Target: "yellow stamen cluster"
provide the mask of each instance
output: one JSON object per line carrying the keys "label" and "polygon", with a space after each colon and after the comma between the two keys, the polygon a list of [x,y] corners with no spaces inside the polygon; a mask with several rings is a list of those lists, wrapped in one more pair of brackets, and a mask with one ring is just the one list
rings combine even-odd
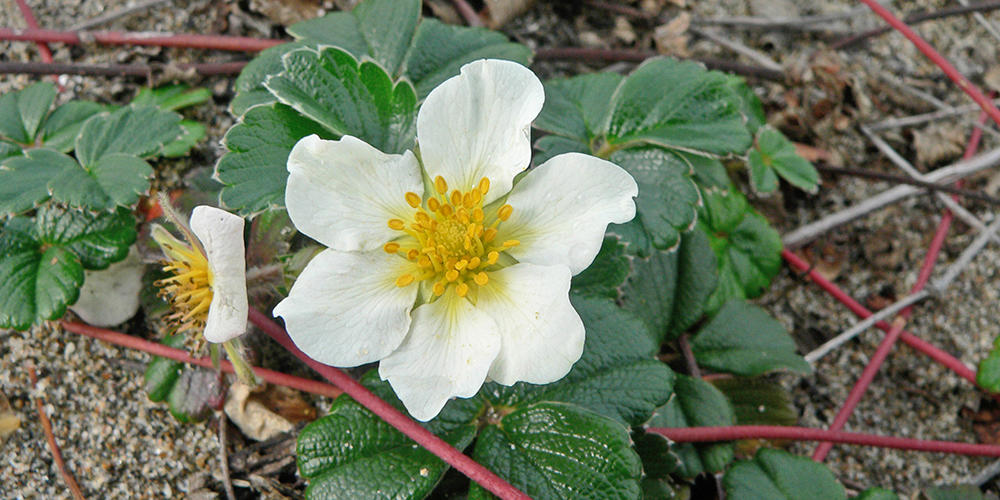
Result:
{"label": "yellow stamen cluster", "polygon": [[173,312],[165,318],[175,324],[177,332],[191,331],[199,333],[203,331],[213,296],[212,287],[213,277],[206,258],[199,248],[194,248],[175,240],[173,241],[158,241],[167,257],[163,270],[173,275],[158,281],[154,284],[161,288],[159,295],[169,301]]}
{"label": "yellow stamen cluster", "polygon": [[513,208],[503,204],[489,222],[483,210],[484,198],[490,187],[489,179],[484,177],[474,188],[466,192],[455,190],[449,191],[445,179],[439,175],[434,182],[434,192],[425,202],[417,193],[407,192],[404,199],[416,211],[410,224],[400,219],[390,219],[387,224],[391,229],[403,232],[412,237],[388,242],[383,247],[385,252],[399,255],[416,264],[419,271],[398,276],[396,286],[403,287],[419,281],[430,280],[434,282],[431,289],[435,296],[440,296],[452,285],[457,295],[464,297],[489,283],[488,267],[496,265],[502,251],[520,244],[517,240],[496,241],[498,224],[510,218]]}

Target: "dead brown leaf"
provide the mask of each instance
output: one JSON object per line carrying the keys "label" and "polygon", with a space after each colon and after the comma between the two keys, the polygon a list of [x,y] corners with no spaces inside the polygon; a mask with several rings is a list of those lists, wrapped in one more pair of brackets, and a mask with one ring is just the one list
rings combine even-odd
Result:
{"label": "dead brown leaf", "polygon": [[6,397],[3,393],[0,393],[0,444],[1,444],[20,427],[21,419],[12,409]]}
{"label": "dead brown leaf", "polygon": [[913,131],[913,141],[918,164],[925,166],[930,166],[958,158],[963,152],[966,139],[966,133],[963,129],[951,124],[940,123],[931,125],[922,129]]}
{"label": "dead brown leaf", "polygon": [[673,19],[667,23],[656,27],[653,34],[654,41],[658,52],[662,54],[675,55],[683,57],[689,55],[688,44],[690,38],[688,31],[691,21],[691,15],[685,12],[682,12]]}
{"label": "dead brown leaf", "polygon": [[284,386],[268,385],[263,391],[254,393],[249,396],[249,400],[258,401],[271,411],[294,423],[316,420],[317,416],[317,410],[303,398],[301,392]]}
{"label": "dead brown leaf", "polygon": [[247,437],[259,441],[263,441],[283,432],[287,432],[294,428],[294,424],[284,417],[272,411],[262,403],[251,398],[251,388],[238,381],[230,386],[224,406],[224,411],[230,419]]}
{"label": "dead brown leaf", "polygon": [[612,30],[612,34],[618,39],[628,45],[634,44],[637,38],[635,30],[630,22],[623,16],[617,16],[615,20],[614,28]]}
{"label": "dead brown leaf", "polygon": [[323,11],[321,2],[317,0],[250,0],[249,8],[253,11],[258,12],[278,24],[286,26],[302,21],[314,18],[320,15]]}
{"label": "dead brown leaf", "polygon": [[484,10],[483,15],[486,25],[492,29],[498,29],[515,17],[525,12],[533,6],[535,0],[485,0],[486,9]]}

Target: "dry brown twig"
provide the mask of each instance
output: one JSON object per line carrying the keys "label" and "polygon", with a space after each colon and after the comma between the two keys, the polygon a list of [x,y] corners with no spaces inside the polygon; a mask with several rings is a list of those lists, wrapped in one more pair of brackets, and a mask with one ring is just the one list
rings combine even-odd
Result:
{"label": "dry brown twig", "polygon": [[[66,483],[74,499],[79,500],[84,500],[85,498],[78,484],[69,470],[62,456],[61,452],[54,435],[51,422],[44,408],[44,403],[40,394],[34,397],[36,408],[40,422],[47,439],[48,445],[61,476]],[[34,366],[30,365],[27,367],[33,389],[37,389],[38,378]]]}

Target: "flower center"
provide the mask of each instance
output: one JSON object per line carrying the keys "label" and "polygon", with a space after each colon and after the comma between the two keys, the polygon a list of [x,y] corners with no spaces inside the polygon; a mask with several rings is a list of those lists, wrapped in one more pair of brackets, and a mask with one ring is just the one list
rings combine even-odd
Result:
{"label": "flower center", "polygon": [[198,249],[185,245],[178,241],[163,240],[159,242],[167,258],[165,265],[162,269],[173,275],[155,282],[161,289],[159,295],[166,298],[170,303],[173,313],[167,316],[167,320],[177,325],[177,332],[192,331],[201,332],[204,328],[213,296],[212,288],[213,277],[205,255]]}
{"label": "flower center", "polygon": [[440,175],[434,181],[434,193],[425,201],[417,193],[408,192],[405,196],[407,203],[415,210],[412,222],[408,225],[401,219],[388,220],[388,227],[410,235],[387,243],[382,247],[387,253],[399,255],[417,264],[419,271],[400,275],[396,281],[396,286],[403,287],[419,281],[430,280],[434,282],[432,289],[435,296],[441,296],[448,287],[454,286],[456,294],[464,297],[489,283],[489,272],[494,270],[502,251],[520,244],[517,240],[496,242],[497,226],[511,216],[513,208],[505,204],[488,217],[483,211],[483,201],[491,183],[485,177],[472,189],[466,192],[454,190],[449,193],[446,181]]}

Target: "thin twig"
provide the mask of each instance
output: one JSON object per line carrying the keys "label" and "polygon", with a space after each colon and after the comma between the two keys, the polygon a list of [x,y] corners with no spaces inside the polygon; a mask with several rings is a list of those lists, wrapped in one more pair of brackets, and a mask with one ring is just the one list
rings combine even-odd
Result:
{"label": "thin twig", "polygon": [[[873,211],[912,195],[922,192],[923,188],[901,184],[845,209],[803,226],[784,235],[781,239],[787,248],[796,248],[835,228],[861,217]],[[921,180],[938,184],[948,184],[972,174],[997,165],[1000,160],[1000,148],[996,148],[974,158],[960,161],[949,166],[938,169],[924,176]]]}
{"label": "thin twig", "polygon": [[[70,471],[62,456],[60,449],[56,441],[50,420],[44,408],[44,403],[41,395],[36,395],[35,400],[36,409],[54,461],[62,477],[76,500],[84,500],[85,498],[79,486]],[[38,381],[34,366],[28,365],[28,372],[33,388],[37,388]]]}
{"label": "thin twig", "polygon": [[482,18],[479,15],[466,0],[452,0],[453,5],[469,26],[478,27],[483,27],[484,25]]}
{"label": "thin twig", "polygon": [[855,17],[866,10],[864,7],[856,7],[850,10],[840,13],[789,18],[775,18],[740,16],[712,18],[698,18],[692,19],[692,25],[704,25],[725,26],[739,28],[774,30],[805,31],[829,31],[829,26],[814,26],[818,25],[828,25],[833,22],[844,21]]}
{"label": "thin twig", "polygon": [[709,29],[701,29],[692,27],[688,30],[694,34],[712,41],[717,44],[732,51],[745,56],[758,64],[763,68],[778,72],[783,72],[782,66],[766,55],[761,52],[736,41],[727,38]]}
{"label": "thin twig", "polygon": [[908,438],[789,426],[727,426],[721,427],[646,428],[646,431],[663,435],[675,442],[710,442],[753,439],[778,439],[802,441],[828,441],[838,443],[916,451],[958,454],[974,456],[987,456],[1000,457],[1000,446],[987,444],[978,444]]}
{"label": "thin twig", "polygon": [[161,4],[170,3],[174,0],[145,0],[95,17],[86,21],[70,26],[67,30],[74,31],[79,31],[92,29],[137,12],[143,11]]}
{"label": "thin twig", "polygon": [[1000,199],[988,195],[980,192],[959,188],[949,185],[944,185],[903,176],[871,171],[870,170],[844,167],[839,167],[816,163],[815,167],[819,172],[883,180],[897,184],[907,184],[922,187],[930,190],[948,193],[970,199],[974,199],[995,205],[1000,205]]}
{"label": "thin twig", "polygon": [[702,378],[702,374],[689,342],[688,334],[684,333],[678,339],[679,347],[685,360],[690,375],[695,378]]}
{"label": "thin twig", "polygon": [[[608,49],[577,47],[552,47],[537,49],[535,56],[535,60],[565,60],[642,62],[647,59],[659,56],[657,52],[623,49]],[[781,82],[785,81],[785,76],[783,72],[761,67],[746,65],[727,60],[712,58],[697,57],[691,59],[701,62],[711,69],[731,72],[746,76]]]}
{"label": "thin twig", "polygon": [[887,307],[878,311],[839,334],[804,356],[805,360],[810,363],[814,363],[830,352],[849,341],[877,323],[894,315],[903,309],[932,295],[929,291],[922,290],[913,294],[909,295]]}
{"label": "thin twig", "polygon": [[[1000,42],[1000,30],[997,29],[996,25],[986,19],[984,15],[980,12],[974,12],[973,16],[979,24],[999,42]],[[969,4],[967,0],[958,0],[958,3],[963,6],[968,6]]]}
{"label": "thin twig", "polygon": [[[879,76],[879,78],[897,87],[905,92],[929,103],[940,110],[950,108],[947,104],[931,94],[907,84],[890,73],[886,73]],[[985,121],[980,122],[968,117],[960,117],[961,122],[970,125],[996,137],[1000,137],[1000,133],[987,125]],[[979,109],[977,106],[971,109]]]}
{"label": "thin twig", "polygon": [[44,29],[20,29],[0,28],[0,40],[65,43],[73,45],[91,42],[108,45],[138,45],[206,49],[243,52],[257,52],[287,42],[287,40],[218,35],[209,35],[157,32],[80,31],[76,32]]}
{"label": "thin twig", "polygon": [[239,73],[248,61],[239,61],[219,63],[126,64],[108,64],[102,65],[71,63],[17,62],[0,61],[0,74],[48,74],[59,75],[63,74],[93,76],[134,76],[152,78],[155,74],[176,69],[182,72],[192,71],[202,76],[227,75]]}
{"label": "thin twig", "polygon": [[228,500],[235,500],[236,496],[233,487],[230,475],[230,471],[227,446],[227,424],[225,412],[217,411],[218,421],[218,435],[220,447],[219,454],[222,476],[222,481]]}
{"label": "thin twig", "polygon": [[936,293],[943,293],[954,280],[971,262],[981,250],[991,239],[995,239],[998,231],[1000,231],[1000,216],[997,216],[990,224],[985,231],[981,232],[976,238],[962,253],[955,261],[945,272],[942,276],[929,284],[929,288]]}
{"label": "thin twig", "polygon": [[[971,112],[982,109],[976,104],[969,104],[967,105],[943,108],[939,110],[931,112],[899,118],[892,118],[876,123],[865,126],[872,131],[879,131],[887,129],[905,127],[916,125]],[[1000,106],[1000,99],[994,99],[993,103]]]}
{"label": "thin twig", "polygon": [[586,0],[586,5],[599,9],[601,9],[635,19],[655,20],[656,16],[640,9],[612,2],[597,0]]}
{"label": "thin twig", "polygon": [[[1000,9],[1000,0],[990,0],[976,4],[947,7],[931,12],[914,13],[906,16],[902,21],[908,24],[919,24],[930,20],[976,12],[985,12]],[[893,30],[895,26],[884,26],[843,38],[830,44],[830,49],[835,50],[847,48],[873,37],[884,34]]]}

